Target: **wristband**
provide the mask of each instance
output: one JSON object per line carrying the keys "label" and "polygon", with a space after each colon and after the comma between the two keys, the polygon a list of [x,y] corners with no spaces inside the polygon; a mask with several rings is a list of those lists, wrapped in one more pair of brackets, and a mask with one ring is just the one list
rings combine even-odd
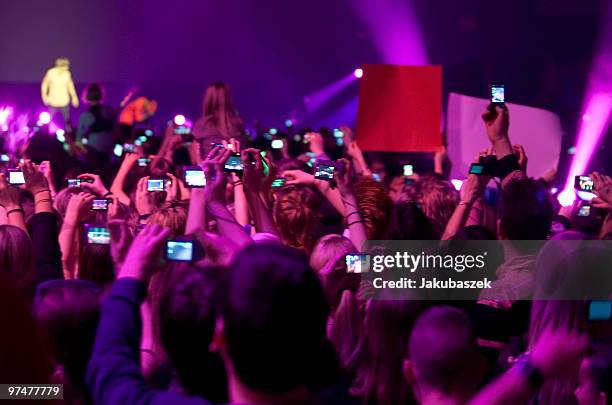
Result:
{"label": "wristband", "polygon": [[139,215],[139,220],[142,221],[146,220],[147,219],[153,214],[149,213],[146,213],[148,214],[143,214]]}
{"label": "wristband", "polygon": [[48,198],[44,198],[44,199],[35,200],[35,204],[46,202],[52,202],[52,199]]}
{"label": "wristband", "polygon": [[352,215],[357,214],[361,215],[362,214],[358,211],[354,211],[350,213],[345,215],[345,219],[346,217],[347,219]]}
{"label": "wristband", "polygon": [[358,220],[347,224],[347,228],[355,224],[361,223],[365,223],[364,222],[363,220]]}
{"label": "wristband", "polygon": [[43,189],[41,190],[40,190],[34,193],[34,195],[44,192],[48,192],[51,193],[51,190],[49,189]]}
{"label": "wristband", "polygon": [[8,210],[6,213],[7,218],[10,214],[11,214],[15,212],[22,212],[20,213],[25,214],[25,210],[24,212],[23,208],[13,208],[15,209]]}
{"label": "wristband", "polygon": [[525,353],[517,359],[515,364],[515,368],[517,372],[527,380],[533,387],[537,388],[543,385],[544,381],[544,378],[541,372],[537,367],[532,364],[529,353]]}

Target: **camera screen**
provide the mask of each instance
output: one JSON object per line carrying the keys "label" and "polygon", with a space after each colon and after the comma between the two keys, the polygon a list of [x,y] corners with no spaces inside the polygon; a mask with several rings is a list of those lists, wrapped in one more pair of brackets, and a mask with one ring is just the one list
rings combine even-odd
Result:
{"label": "camera screen", "polygon": [[174,129],[174,133],[177,134],[182,135],[189,134],[190,132],[190,128],[186,126],[178,126]]}
{"label": "camera screen", "polygon": [[123,151],[126,153],[130,153],[134,152],[135,148],[134,144],[129,144],[127,143],[123,145]]}
{"label": "camera screen", "polygon": [[68,179],[67,182],[67,186],[70,187],[80,187],[81,181],[80,179]]}
{"label": "camera screen", "polygon": [[588,176],[576,176],[575,181],[575,187],[577,190],[586,191],[591,191],[593,190],[593,186],[594,184],[592,178]]}
{"label": "camera screen", "polygon": [[335,168],[336,167],[332,165],[319,163],[315,168],[315,179],[325,180],[328,181],[333,180],[334,176]]}
{"label": "camera screen", "polygon": [[108,199],[94,199],[92,202],[92,210],[97,210],[104,211],[108,209],[108,203],[109,205]]}
{"label": "camera screen", "polygon": [[164,191],[165,189],[164,185],[165,181],[164,179],[149,179],[147,182],[147,190],[151,192],[158,191]]}
{"label": "camera screen", "polygon": [[478,175],[483,174],[484,170],[484,165],[482,164],[472,164],[469,171],[469,174],[474,174]]}
{"label": "camera screen", "polygon": [[278,139],[271,141],[271,147],[274,149],[282,149],[284,144],[283,145],[283,140]]}
{"label": "camera screen", "polygon": [[589,307],[589,320],[610,320],[612,317],[612,301],[591,301]]}
{"label": "camera screen", "polygon": [[18,185],[25,184],[25,181],[24,176],[22,171],[9,171],[9,184],[14,185]]}
{"label": "camera screen", "polygon": [[504,86],[498,85],[493,85],[491,88],[491,102],[496,103],[504,103],[505,101],[505,90]]}
{"label": "camera screen", "polygon": [[193,257],[193,242],[189,241],[166,241],[166,258],[171,261],[192,261]]}
{"label": "camera screen", "polygon": [[579,208],[578,216],[587,217],[590,215],[591,206],[583,206]]}
{"label": "camera screen", "polygon": [[366,254],[347,254],[345,257],[346,269],[347,273],[365,273],[369,271],[370,265],[370,256]]}
{"label": "camera screen", "polygon": [[285,179],[283,178],[277,178],[272,182],[271,187],[276,188],[284,186],[285,182]]}
{"label": "camera screen", "polygon": [[139,158],[138,161],[138,166],[141,167],[145,167],[149,164],[151,159],[149,158]]}
{"label": "camera screen", "polygon": [[205,176],[203,170],[199,169],[185,169],[185,182],[188,187],[203,187],[206,185],[206,181]]}
{"label": "camera screen", "polygon": [[403,175],[406,176],[412,176],[414,173],[412,164],[406,164],[404,165],[403,166]]}
{"label": "camera screen", "polygon": [[224,166],[225,170],[228,171],[232,171],[236,172],[239,171],[243,171],[243,167],[244,169],[242,158],[238,155],[231,155],[226,162]]}
{"label": "camera screen", "polygon": [[87,230],[87,240],[89,244],[110,244],[110,233],[106,227],[89,227]]}

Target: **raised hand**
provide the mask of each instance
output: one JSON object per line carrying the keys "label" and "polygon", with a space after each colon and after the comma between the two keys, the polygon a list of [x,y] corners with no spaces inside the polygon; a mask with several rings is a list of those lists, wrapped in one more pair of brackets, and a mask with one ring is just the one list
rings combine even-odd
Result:
{"label": "raised hand", "polygon": [[527,170],[527,165],[528,159],[523,146],[518,144],[512,145],[514,153],[516,156],[518,160],[519,165],[524,172],[528,171]]}
{"label": "raised hand", "polygon": [[308,141],[310,152],[314,153],[315,155],[319,155],[324,153],[324,142],[323,138],[321,134],[317,132],[311,132],[304,134]]}
{"label": "raised hand", "polygon": [[285,185],[313,185],[315,181],[314,175],[304,172],[300,170],[287,170],[282,173],[282,175],[286,180]]}
{"label": "raised hand", "polygon": [[109,191],[103,183],[99,175],[88,173],[84,173],[76,177],[82,180],[88,179],[92,179],[94,181],[91,183],[85,181],[81,182],[81,187],[99,196],[105,196]]}
{"label": "raised hand", "polygon": [[110,220],[107,225],[109,231],[111,240],[110,251],[113,261],[117,266],[121,266],[123,263],[134,237],[132,230],[125,220],[114,219]]}
{"label": "raised hand", "polygon": [[169,186],[166,191],[166,201],[179,201],[180,199],[181,194],[180,190],[179,181],[174,175],[170,173],[166,173],[166,176],[170,179],[170,183]]}
{"label": "raised hand", "polygon": [[28,191],[34,195],[42,191],[50,191],[48,183],[46,178],[38,166],[29,160],[25,160],[20,166],[24,176],[25,182],[24,188]]}
{"label": "raised hand", "polygon": [[612,205],[612,179],[608,176],[601,174],[597,172],[593,172],[590,176],[592,177],[594,183],[593,192],[597,196],[600,201],[595,201],[603,206],[602,202],[610,206]]}
{"label": "raised hand", "polygon": [[487,110],[481,115],[484,122],[489,140],[494,143],[507,137],[509,128],[509,116],[507,108],[489,106]]}
{"label": "raised hand", "polygon": [[258,192],[262,191],[265,180],[263,162],[259,150],[251,148],[242,151],[242,157],[244,165],[243,177],[243,181],[245,188],[252,192]]}
{"label": "raised hand", "polygon": [[146,215],[150,214],[154,211],[156,207],[154,198],[153,193],[147,190],[147,183],[150,177],[148,176],[142,178],[138,181],[136,189],[135,202],[135,207],[139,215]]}
{"label": "raised hand", "polygon": [[210,204],[216,203],[225,206],[226,201],[225,196],[227,184],[227,175],[223,170],[221,162],[213,160],[208,160],[203,163],[203,169],[207,182],[204,191],[206,201]]}
{"label": "raised hand", "polygon": [[162,263],[161,254],[164,243],[171,233],[170,229],[161,226],[156,224],[150,224],[143,229],[133,241],[128,251],[120,271],[118,278],[135,278],[147,284],[152,275],[159,269]]}
{"label": "raised hand", "polygon": [[76,224],[80,223],[85,221],[89,215],[92,202],[95,198],[94,195],[87,192],[81,192],[73,196],[68,203],[66,211],[66,221]]}
{"label": "raised hand", "polygon": [[21,208],[20,199],[20,190],[16,187],[11,186],[8,182],[4,173],[0,173],[0,206],[4,208],[7,212],[8,211]]}

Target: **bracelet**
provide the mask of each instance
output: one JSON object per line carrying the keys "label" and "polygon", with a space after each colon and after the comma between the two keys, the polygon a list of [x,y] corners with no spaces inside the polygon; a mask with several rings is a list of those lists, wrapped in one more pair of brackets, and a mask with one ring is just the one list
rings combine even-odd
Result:
{"label": "bracelet", "polygon": [[24,212],[23,208],[15,208],[10,210],[9,209],[6,213],[7,218],[10,214],[11,214],[15,212],[21,212],[22,215],[25,214],[25,210]]}
{"label": "bracelet", "polygon": [[241,185],[243,185],[243,182],[241,181],[235,181],[237,182],[233,182],[232,185],[235,187]]}
{"label": "bracelet", "polygon": [[51,193],[51,190],[49,189],[42,189],[34,193],[34,195],[44,192],[48,192]]}
{"label": "bracelet", "polygon": [[44,198],[44,199],[37,200],[36,199],[35,204],[46,202],[52,202],[52,199],[48,198]]}
{"label": "bracelet", "polygon": [[345,215],[345,218],[347,218],[351,216],[352,215],[357,214],[361,215],[362,214],[358,211],[354,211],[350,213]]}
{"label": "bracelet", "polygon": [[153,214],[150,213],[146,213],[148,214],[143,214],[139,215],[139,220],[143,221],[147,219]]}
{"label": "bracelet", "polygon": [[347,224],[347,228],[355,224],[361,223],[365,223],[364,222],[363,220],[358,220],[354,221],[350,223]]}

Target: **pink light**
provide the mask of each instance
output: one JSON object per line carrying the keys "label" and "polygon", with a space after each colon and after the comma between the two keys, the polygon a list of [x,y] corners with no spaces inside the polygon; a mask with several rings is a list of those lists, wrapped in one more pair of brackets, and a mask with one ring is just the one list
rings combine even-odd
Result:
{"label": "pink light", "polygon": [[574,180],[575,176],[584,174],[598,145],[602,135],[606,130],[612,110],[612,97],[607,93],[599,92],[592,95],[587,101],[585,111],[582,117],[588,117],[588,119],[582,119],[578,134],[574,157],[570,167],[564,190],[573,190]]}
{"label": "pink light", "polygon": [[5,125],[8,121],[8,120],[11,115],[13,111],[13,109],[12,108],[7,106],[8,107],[4,107],[0,108],[0,125]]}
{"label": "pink light", "polygon": [[354,71],[354,77],[358,79],[362,78],[364,73],[362,68],[356,68]]}
{"label": "pink light", "polygon": [[49,112],[44,111],[40,113],[39,118],[39,122],[44,125],[49,124],[51,121],[51,116]]}
{"label": "pink light", "polygon": [[567,189],[559,193],[558,197],[557,197],[560,204],[564,207],[571,206],[574,202],[576,198],[575,193],[573,189]]}
{"label": "pink light", "polygon": [[174,121],[173,119],[175,125],[180,126],[185,125],[186,121],[186,117],[184,115],[180,114],[176,115],[175,114]]}

